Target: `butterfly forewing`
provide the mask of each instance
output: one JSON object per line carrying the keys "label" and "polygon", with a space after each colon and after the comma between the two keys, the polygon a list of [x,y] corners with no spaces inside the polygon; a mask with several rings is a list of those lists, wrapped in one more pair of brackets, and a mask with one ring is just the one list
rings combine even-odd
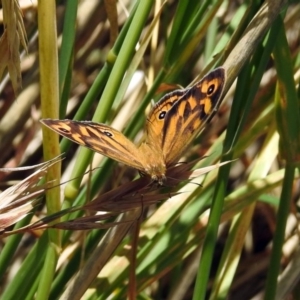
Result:
{"label": "butterfly forewing", "polygon": [[162,131],[162,136],[161,145],[163,153],[167,166],[177,161],[186,148],[190,145],[192,139],[194,139],[196,135],[198,135],[202,128],[213,115],[217,108],[220,97],[224,88],[225,76],[225,70],[222,68],[218,68],[206,75],[203,79],[187,90],[185,94],[173,105],[166,115],[164,125]]}
{"label": "butterfly forewing", "polygon": [[120,132],[107,125],[103,124],[86,121],[59,120],[45,119],[40,121],[41,122],[61,135],[80,145],[84,146],[122,163],[129,165],[139,170],[144,171],[143,160],[137,147]]}

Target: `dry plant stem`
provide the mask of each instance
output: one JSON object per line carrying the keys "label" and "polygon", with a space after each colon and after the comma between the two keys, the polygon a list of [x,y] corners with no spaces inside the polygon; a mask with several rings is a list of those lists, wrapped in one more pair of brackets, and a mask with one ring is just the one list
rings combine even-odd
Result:
{"label": "dry plant stem", "polygon": [[[132,238],[130,256],[129,278],[128,297],[129,300],[134,300],[136,299],[137,291],[137,282],[135,274],[136,269],[137,265],[137,256],[138,242],[140,230],[140,221],[141,215],[133,225],[132,228]],[[142,214],[142,207],[140,211]]]}
{"label": "dry plant stem", "polygon": [[[54,118],[58,117],[59,92],[58,81],[58,64],[56,32],[56,18],[55,1],[40,1],[38,6],[39,10],[38,12],[39,30],[40,70],[41,107],[43,118]],[[60,155],[59,138],[56,134],[43,126],[44,160],[50,160],[59,155]],[[47,208],[49,214],[54,213],[60,210],[60,188],[58,187],[55,189],[51,189],[47,194]],[[60,164],[57,164],[48,171],[47,181],[59,180],[60,176]],[[57,243],[59,240],[59,233],[55,231],[56,241]]]}
{"label": "dry plant stem", "polygon": [[222,66],[226,69],[227,82],[226,80],[224,91],[224,96],[246,62],[254,52],[258,44],[264,36],[267,31],[271,26],[273,22],[280,12],[283,7],[287,2],[286,0],[277,0],[279,1],[265,2],[265,3],[260,10],[253,19],[245,31],[244,35],[230,54]]}
{"label": "dry plant stem", "polygon": [[280,266],[282,251],[282,247],[284,240],[287,219],[290,207],[292,197],[292,193],[293,183],[295,171],[295,167],[293,164],[287,163],[285,170],[281,193],[280,202],[278,210],[278,214],[277,218],[281,220],[277,221],[275,234],[273,242],[273,248],[271,254],[268,274],[266,284],[264,299],[269,300],[275,299],[276,293],[277,277],[280,273]]}
{"label": "dry plant stem", "polygon": [[130,220],[137,219],[140,215],[140,209],[127,213],[122,216],[115,221],[118,222],[122,222],[119,226],[114,227],[105,234],[103,238],[100,242],[98,247],[89,258],[84,267],[80,271],[75,279],[71,281],[69,285],[63,294],[60,299],[63,300],[80,300],[82,295],[86,292],[91,283],[99,273],[100,271],[105,265],[110,258],[112,253],[117,248],[132,225],[132,222],[122,223]]}

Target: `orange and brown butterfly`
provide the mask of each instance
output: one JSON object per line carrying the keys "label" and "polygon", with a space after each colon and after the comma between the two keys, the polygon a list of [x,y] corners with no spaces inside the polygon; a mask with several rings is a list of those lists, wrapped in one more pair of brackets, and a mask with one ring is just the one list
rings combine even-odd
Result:
{"label": "orange and brown butterfly", "polygon": [[146,139],[141,145],[137,146],[128,139],[120,132],[107,125],[88,121],[57,120],[49,119],[45,119],[41,120],[42,123],[61,135],[83,146],[87,147],[108,157],[132,167],[138,170],[142,173],[151,177],[151,179],[161,185],[166,179],[166,172],[168,168],[178,161],[182,154],[207,122],[211,118],[218,107],[224,86],[225,80],[225,69],[221,67],[210,72],[194,85],[189,88],[181,90],[177,90],[167,94],[154,106],[147,119],[146,128]]}

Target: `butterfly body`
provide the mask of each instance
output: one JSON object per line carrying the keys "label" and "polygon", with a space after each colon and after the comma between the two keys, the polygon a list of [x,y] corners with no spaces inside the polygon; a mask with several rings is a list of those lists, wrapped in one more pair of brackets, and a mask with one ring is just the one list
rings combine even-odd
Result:
{"label": "butterfly body", "polygon": [[134,168],[138,170],[142,173],[151,177],[151,179],[161,185],[166,179],[166,172],[168,168],[176,163],[182,154],[201,130],[217,109],[217,105],[223,90],[225,79],[225,70],[222,68],[218,68],[207,74],[204,78],[188,89],[175,91],[167,94],[154,106],[147,119],[146,128],[146,140],[139,146],[137,146],[121,133],[108,125],[87,121],[58,120],[48,119],[41,120],[42,123],[67,138],[77,143]]}

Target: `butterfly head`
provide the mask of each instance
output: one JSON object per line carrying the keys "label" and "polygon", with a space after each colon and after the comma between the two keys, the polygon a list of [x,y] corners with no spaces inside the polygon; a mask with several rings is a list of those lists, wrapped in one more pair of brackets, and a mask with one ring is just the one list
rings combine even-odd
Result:
{"label": "butterfly head", "polygon": [[151,179],[153,183],[157,183],[158,185],[163,186],[166,181],[166,177],[165,173],[159,173],[157,174],[153,174],[151,175]]}
{"label": "butterfly head", "polygon": [[152,182],[162,186],[166,180],[166,166],[161,157],[161,160],[159,154],[155,159],[153,158],[150,160],[149,161],[147,167],[145,168],[145,172],[149,175],[150,175]]}

